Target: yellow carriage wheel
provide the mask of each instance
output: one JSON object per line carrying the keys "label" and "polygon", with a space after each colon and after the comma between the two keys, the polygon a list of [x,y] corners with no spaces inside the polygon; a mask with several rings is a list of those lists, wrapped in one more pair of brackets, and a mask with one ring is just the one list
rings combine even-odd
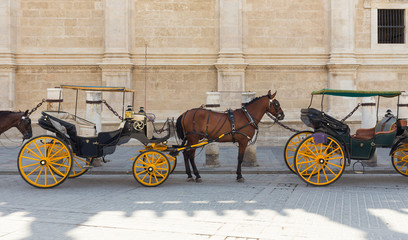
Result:
{"label": "yellow carriage wheel", "polygon": [[17,165],[21,176],[26,182],[33,186],[41,188],[49,188],[54,187],[62,183],[69,175],[72,165],[72,154],[70,148],[60,138],[52,136],[45,135],[43,136],[39,136],[32,139],[25,144],[19,152]]}
{"label": "yellow carriage wheel", "polygon": [[167,154],[166,155],[167,159],[168,158],[170,165],[170,173],[174,173],[173,172],[177,164],[177,157],[173,157]]}
{"label": "yellow carriage wheel", "polygon": [[345,158],[344,151],[340,143],[334,138],[328,135],[326,143],[315,143],[315,138],[311,136],[301,142],[298,147],[295,156],[295,169],[301,179],[310,184],[317,186],[324,186],[335,182],[343,174],[345,167]]}
{"label": "yellow carriage wheel", "polygon": [[84,166],[89,166],[90,164],[90,160],[83,158],[76,156],[78,155],[73,154],[73,160],[71,172],[68,177],[71,178],[75,178],[80,176],[87,172],[88,170],[89,169]]}
{"label": "yellow carriage wheel", "polygon": [[170,173],[170,164],[166,156],[161,152],[154,150],[147,150],[138,155],[134,161],[133,168],[133,174],[136,180],[141,184],[145,186],[152,187],[157,186],[163,183],[168,177]]}
{"label": "yellow carriage wheel", "polygon": [[405,176],[408,176],[408,144],[404,143],[406,144],[400,144],[397,149],[393,152],[391,158],[394,169],[399,173]]}
{"label": "yellow carriage wheel", "polygon": [[[79,157],[73,153],[72,154],[73,158],[72,161],[73,161],[72,165],[71,172],[68,177],[69,178],[74,178],[78,177],[82,175],[88,171],[88,170],[89,169],[84,167],[90,164],[90,160]],[[51,149],[52,153],[53,154],[57,155],[64,154],[58,150],[63,147],[61,144],[57,143],[58,144],[55,144],[52,150]],[[57,169],[59,169],[58,170],[68,162],[68,159],[65,158],[57,162],[61,164]],[[59,171],[55,173],[59,175]]]}
{"label": "yellow carriage wheel", "polygon": [[303,140],[309,136],[311,136],[313,132],[309,131],[302,131],[296,133],[292,136],[290,137],[285,146],[284,151],[284,157],[285,163],[291,172],[296,173],[294,165],[294,159],[297,147]]}

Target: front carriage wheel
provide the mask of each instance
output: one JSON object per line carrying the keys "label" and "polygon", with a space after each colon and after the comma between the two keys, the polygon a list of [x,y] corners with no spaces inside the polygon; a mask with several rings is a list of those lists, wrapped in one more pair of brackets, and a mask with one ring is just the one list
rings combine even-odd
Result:
{"label": "front carriage wheel", "polygon": [[313,133],[314,132],[308,131],[300,131],[291,136],[287,142],[284,149],[284,159],[286,164],[290,171],[296,174],[295,168],[294,165],[294,159],[296,150],[298,146],[302,141]]}
{"label": "front carriage wheel", "polygon": [[63,140],[57,137],[46,135],[39,136],[32,139],[25,144],[19,152],[17,164],[20,174],[25,181],[31,185],[40,188],[49,188],[54,187],[60,184],[69,176],[72,165],[72,154],[70,148],[65,144]]}
{"label": "front carriage wheel", "polygon": [[161,152],[154,150],[147,150],[138,155],[135,160],[133,166],[133,174],[136,180],[141,184],[145,186],[152,187],[157,186],[163,183],[168,177],[170,173],[170,168],[171,170],[170,164],[166,156]]}
{"label": "front carriage wheel", "polygon": [[174,157],[170,155],[166,154],[167,159],[169,160],[170,166],[170,173],[174,173],[173,172],[177,164],[177,158],[176,156]]}
{"label": "front carriage wheel", "polygon": [[307,183],[317,186],[323,186],[328,185],[336,181],[343,174],[345,167],[345,161],[344,150],[338,141],[334,138],[330,136],[327,136],[327,143],[315,143],[315,138],[311,136],[301,142],[298,147],[295,156],[295,169],[301,179]]}
{"label": "front carriage wheel", "polygon": [[392,154],[391,158],[394,169],[399,173],[405,176],[408,176],[408,144],[404,143],[406,144],[402,143],[404,144],[400,144],[397,148]]}

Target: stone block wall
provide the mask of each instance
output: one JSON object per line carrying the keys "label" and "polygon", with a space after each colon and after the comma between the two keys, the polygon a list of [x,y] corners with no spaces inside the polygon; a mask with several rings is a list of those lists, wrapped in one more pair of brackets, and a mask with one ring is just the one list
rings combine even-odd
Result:
{"label": "stone block wall", "polygon": [[[36,106],[42,99],[47,97],[47,88],[59,87],[61,84],[74,85],[100,85],[101,81],[101,71],[99,67],[91,66],[19,66],[16,71],[16,109],[21,110],[30,109]],[[62,110],[71,112],[74,111],[75,103],[75,97],[76,91],[66,89],[63,93],[63,97]],[[85,92],[79,90],[78,95],[78,99],[81,100],[78,105],[78,112],[81,116],[85,116]],[[46,110],[45,105],[37,111],[33,113],[33,120],[37,119],[41,114],[41,110]]]}
{"label": "stone block wall", "polygon": [[[85,51],[92,49],[97,49],[103,52],[104,42],[104,13],[103,0],[75,0],[71,1],[63,0],[59,1],[51,0],[43,0],[39,1],[33,0],[20,0],[19,19],[20,26],[19,31],[20,38],[18,44],[19,51],[35,53],[50,52],[56,53],[54,49],[63,49],[63,53],[69,53]],[[75,49],[82,49],[76,52]]]}
{"label": "stone block wall", "polygon": [[[206,92],[220,92],[222,108],[239,106],[242,98],[238,95],[243,91],[256,92],[257,97],[266,94],[269,89],[278,91],[277,97],[286,115],[284,122],[302,129],[298,110],[309,105],[311,91],[327,88],[370,90],[408,90],[408,43],[395,46],[376,44],[376,9],[388,8],[408,9],[408,2],[401,0],[292,0],[157,0],[0,0],[0,82],[1,86],[0,107],[4,110],[18,110],[31,109],[46,96],[46,88],[65,84],[123,86],[136,90],[134,108],[146,105],[147,110],[154,113],[160,121],[170,117],[176,117],[186,110],[206,103]],[[361,99],[349,101],[343,100],[332,100],[325,102],[324,109],[338,117],[344,117]],[[277,127],[268,127],[270,123],[265,117],[260,138],[267,142],[288,137],[291,133]],[[121,113],[122,98],[106,94],[102,96]],[[68,111],[74,107],[74,93],[64,93],[64,109]],[[118,120],[104,107],[104,124],[116,124]],[[395,104],[390,100],[383,100],[381,111]],[[360,114],[359,110],[351,120],[358,126]],[[86,104],[79,104],[79,114],[84,114]],[[321,103],[318,99],[313,106],[319,108]],[[85,100],[84,92],[79,98]],[[33,119],[40,114],[36,112]]]}

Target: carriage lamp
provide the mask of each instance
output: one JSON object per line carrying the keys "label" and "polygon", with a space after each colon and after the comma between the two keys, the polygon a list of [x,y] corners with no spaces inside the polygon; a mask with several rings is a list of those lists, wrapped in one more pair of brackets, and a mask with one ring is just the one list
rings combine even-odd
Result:
{"label": "carriage lamp", "polygon": [[133,108],[131,105],[128,105],[125,113],[125,117],[126,119],[130,119],[133,118],[134,115]]}

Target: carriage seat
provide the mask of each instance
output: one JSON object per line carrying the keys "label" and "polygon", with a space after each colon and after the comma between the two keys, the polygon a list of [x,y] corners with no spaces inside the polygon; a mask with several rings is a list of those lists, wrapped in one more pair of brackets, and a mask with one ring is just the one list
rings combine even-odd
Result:
{"label": "carriage seat", "polygon": [[[385,118],[385,121],[384,119],[377,123],[376,127],[365,129],[357,129],[356,134],[352,135],[352,137],[357,139],[364,140],[368,140],[374,138],[376,135],[387,134],[391,133],[397,130],[397,126],[394,121],[392,122],[388,121],[388,125]],[[407,120],[405,119],[400,119],[395,122],[400,126],[407,126]]]}
{"label": "carriage seat", "polygon": [[[45,117],[47,115],[51,117],[52,123],[54,127],[58,130],[63,133],[68,133],[68,135],[74,135],[82,137],[96,137],[97,135],[96,128],[95,124],[85,119],[79,117],[75,117],[75,115],[65,112],[59,111],[47,111],[42,113]],[[70,128],[72,129],[67,129],[67,127]],[[65,132],[64,130],[65,127]]]}

